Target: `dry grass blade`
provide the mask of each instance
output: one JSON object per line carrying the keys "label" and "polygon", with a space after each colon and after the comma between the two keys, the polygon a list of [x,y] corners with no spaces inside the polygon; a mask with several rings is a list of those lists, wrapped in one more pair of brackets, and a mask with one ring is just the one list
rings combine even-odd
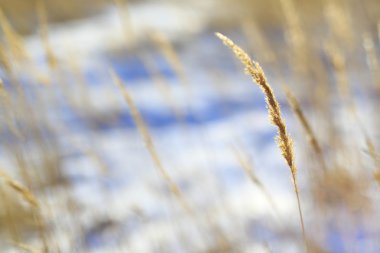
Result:
{"label": "dry grass blade", "polygon": [[183,84],[187,86],[187,81],[185,71],[183,66],[177,54],[175,49],[167,37],[163,34],[159,32],[155,31],[151,33],[151,38],[157,47],[164,56],[175,73],[181,81],[182,83]]}
{"label": "dry grass blade", "polygon": [[155,85],[162,96],[168,104],[168,105],[175,116],[178,122],[182,122],[182,114],[180,110],[176,107],[175,101],[171,93],[170,86],[165,78],[165,76],[161,73],[160,72],[154,64],[151,59],[148,58],[147,55],[141,55],[140,58],[142,59],[143,63],[147,70],[152,80],[154,85]]}
{"label": "dry grass blade", "polygon": [[172,179],[162,163],[160,159],[157,151],[153,143],[153,141],[147,127],[138,110],[133,100],[122,81],[112,70],[111,75],[114,83],[119,87],[129,107],[131,114],[142,137],[144,141],[148,151],[153,161],[155,166],[160,174],[163,178],[165,182],[168,186],[170,190],[176,197],[185,210],[190,211],[191,209],[187,202],[184,198],[178,187]]}
{"label": "dry grass blade", "polygon": [[3,33],[5,39],[6,45],[12,54],[14,56],[20,59],[22,59],[26,58],[27,54],[23,44],[23,42],[21,38],[13,29],[5,15],[2,9],[0,7],[0,26]]}
{"label": "dry grass blade", "polygon": [[260,65],[251,59],[245,51],[238,46],[231,40],[225,36],[217,32],[216,35],[225,45],[229,47],[245,67],[245,72],[252,77],[253,81],[255,81],[264,93],[268,110],[269,117],[272,124],[276,126],[278,130],[278,134],[276,137],[276,141],[278,146],[290,169],[295,193],[297,198],[298,208],[302,230],[306,248],[308,250],[305,232],[302,212],[297,181],[297,168],[295,163],[293,142],[288,133],[284,119],[282,117],[280,107],[271,87],[268,82]]}
{"label": "dry grass blade", "polygon": [[127,0],[114,0],[114,3],[118,11],[123,31],[124,37],[125,35],[125,40],[127,44],[127,47],[130,48],[135,42],[135,33],[134,35],[131,19],[129,13],[128,14],[129,5]]}
{"label": "dry grass blade", "polygon": [[8,61],[7,56],[5,52],[5,49],[1,43],[0,46],[0,66],[3,67],[6,72],[6,73],[10,72],[11,67],[9,62]]}
{"label": "dry grass blade", "polygon": [[19,130],[18,130],[13,118],[12,105],[10,97],[7,91],[1,78],[0,79],[0,104],[5,110],[5,123],[14,136],[18,137],[21,140],[22,136]]}
{"label": "dry grass blade", "polygon": [[368,138],[366,139],[367,149],[366,153],[367,152],[373,161],[373,162],[375,166],[375,170],[372,175],[376,182],[380,185],[380,155],[377,154],[377,152],[376,148],[374,144],[370,138]]}
{"label": "dry grass blade", "polygon": [[[348,78],[347,67],[347,63],[346,58],[341,49],[336,43],[326,43],[325,45],[325,49],[326,53],[329,58],[334,69],[334,73],[337,85],[338,85],[338,90],[342,100],[347,103],[352,107],[352,96]],[[353,110],[351,107],[350,109]]]}
{"label": "dry grass blade", "polygon": [[302,22],[298,10],[297,10],[295,1],[291,0],[280,0],[279,3],[283,11],[285,19],[287,40],[291,48],[291,58],[292,66],[297,72],[304,73],[307,71],[307,59],[308,47],[306,35],[304,31],[302,26]]}
{"label": "dry grass blade", "polygon": [[370,138],[367,138],[366,140],[367,148],[367,152],[373,160],[374,162],[379,163],[380,163],[380,155],[378,155],[374,144]]}
{"label": "dry grass blade", "polygon": [[39,204],[36,197],[34,196],[32,192],[22,185],[16,181],[11,178],[8,174],[3,171],[0,170],[0,178],[1,178],[14,190],[22,196],[22,198],[32,206],[35,208],[39,208]]}
{"label": "dry grass blade", "polygon": [[13,244],[20,249],[26,252],[35,253],[41,253],[43,252],[29,245],[21,243],[11,243]]}
{"label": "dry grass blade", "polygon": [[243,153],[236,149],[234,149],[234,154],[236,159],[239,164],[251,181],[254,184],[261,190],[273,210],[278,217],[280,216],[278,210],[278,209],[272,197],[267,189],[255,173],[249,161],[248,160],[247,155]]}
{"label": "dry grass blade", "polygon": [[[364,33],[363,36],[363,47],[365,51],[367,64],[371,72],[376,91],[379,95],[380,93],[380,65],[377,54],[377,51],[374,39],[372,37],[369,33]],[[378,23],[379,33],[379,40],[380,38],[380,22]]]}
{"label": "dry grass blade", "polygon": [[351,17],[348,9],[344,7],[344,2],[334,1],[326,1],[323,11],[330,30],[332,34],[331,35],[338,41],[343,42],[349,47],[353,46],[352,45],[354,35],[352,32],[352,22]]}
{"label": "dry grass blade", "polygon": [[48,251],[48,244],[46,236],[46,226],[39,212],[40,210],[40,205],[37,199],[31,191],[13,179],[5,172],[1,170],[0,171],[0,178],[4,180],[8,186],[14,190],[16,192],[21,195],[21,197],[35,209],[34,218],[37,224],[39,234],[43,244],[43,251],[41,252],[47,253]]}
{"label": "dry grass blade", "polygon": [[222,40],[224,44],[231,48],[238,59],[244,64],[246,73],[249,74],[262,90],[266,97],[266,101],[268,108],[270,120],[278,129],[278,135],[276,138],[277,143],[280,149],[282,154],[286,161],[290,169],[294,178],[296,176],[297,170],[294,160],[294,152],[292,139],[289,136],[286,127],[285,123],[281,115],[280,107],[274,94],[272,89],[268,83],[261,67],[257,62],[252,61],[250,57],[244,51],[225,36],[219,33],[215,34]]}
{"label": "dry grass blade", "polygon": [[52,48],[49,42],[48,29],[48,22],[46,8],[44,3],[43,1],[45,0],[37,0],[36,5],[36,10],[40,28],[40,35],[43,45],[45,51],[46,57],[48,64],[51,69],[55,69],[57,65],[57,59],[53,52]]}
{"label": "dry grass blade", "polygon": [[296,117],[297,117],[305,131],[307,136],[307,138],[312,148],[320,160],[323,169],[325,170],[327,169],[326,165],[319,142],[317,140],[316,136],[309,123],[297,99],[296,98],[289,89],[285,86],[284,85],[284,90],[289,104],[293,111]]}

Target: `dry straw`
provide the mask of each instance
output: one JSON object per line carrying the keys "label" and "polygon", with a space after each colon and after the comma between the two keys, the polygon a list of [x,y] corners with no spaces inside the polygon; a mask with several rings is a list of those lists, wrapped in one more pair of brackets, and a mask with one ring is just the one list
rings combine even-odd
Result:
{"label": "dry straw", "polygon": [[131,48],[135,42],[135,33],[134,35],[131,19],[129,13],[129,5],[127,0],[114,0],[114,3],[118,11],[119,16],[121,23],[123,31],[123,35],[124,35],[127,48]]}
{"label": "dry straw", "polygon": [[306,36],[303,30],[302,23],[299,13],[297,10],[295,2],[292,0],[280,0],[279,3],[283,10],[284,15],[285,19],[286,28],[286,32],[288,43],[291,47],[291,52],[290,59],[292,63],[292,67],[298,72],[305,74],[307,70],[307,57],[308,53],[306,40]]}
{"label": "dry straw", "polygon": [[21,243],[11,243],[13,244],[18,248],[26,252],[35,253],[43,253],[43,252],[29,245]]}
{"label": "dry straw", "polygon": [[52,48],[49,42],[48,27],[48,23],[47,12],[46,7],[43,1],[45,0],[37,0],[36,5],[36,11],[39,23],[40,29],[40,37],[45,51],[46,57],[48,64],[51,69],[55,69],[57,66],[57,59],[53,52]]}
{"label": "dry straw", "polygon": [[21,195],[24,200],[28,203],[35,208],[39,208],[39,204],[35,196],[25,187],[16,181],[11,178],[8,174],[3,171],[0,170],[0,178],[4,180],[8,186],[14,190],[16,192]]}
{"label": "dry straw", "polygon": [[39,235],[43,243],[43,251],[41,252],[47,253],[48,251],[48,246],[46,235],[46,226],[44,222],[40,213],[41,209],[41,206],[34,194],[27,188],[15,180],[10,177],[5,171],[1,170],[0,171],[0,179],[3,179],[8,186],[21,196],[24,201],[25,201],[34,208],[35,212],[34,214],[34,218],[37,224],[38,230]]}
{"label": "dry straw", "polygon": [[244,153],[237,149],[234,149],[233,152],[235,157],[241,168],[242,168],[253,184],[257,186],[261,191],[264,195],[273,210],[277,216],[278,217],[280,217],[278,209],[270,193],[264,185],[260,179],[259,179],[254,171],[253,167],[248,159],[248,155]]}
{"label": "dry straw", "polygon": [[284,90],[289,104],[292,109],[293,112],[300,122],[306,133],[307,139],[309,142],[313,150],[316,154],[318,158],[320,161],[322,167],[325,171],[327,169],[325,161],[322,152],[322,150],[314,132],[301,107],[297,99],[296,98],[289,89],[285,86],[284,85]]}
{"label": "dry straw", "polygon": [[18,59],[24,59],[28,56],[27,55],[21,36],[15,32],[9,22],[2,9],[0,7],[0,27],[2,31],[7,49],[8,50],[10,51],[12,55]]}
{"label": "dry straw", "polygon": [[[364,33],[363,36],[363,47],[365,51],[367,64],[371,72],[374,83],[377,93],[379,93],[380,95],[380,64],[378,59],[376,46],[373,38],[370,33]],[[379,23],[379,33],[380,31],[380,21]],[[379,38],[380,40],[380,35]]]}
{"label": "dry straw", "polygon": [[188,211],[192,211],[191,210],[190,206],[184,198],[180,190],[167,171],[162,163],[160,159],[157,151],[153,143],[153,141],[148,129],[135,104],[133,100],[122,81],[116,74],[113,70],[110,73],[114,83],[119,87],[127,103],[130,110],[131,114],[140,133],[144,141],[148,151],[153,161],[155,166],[169,188],[173,194],[178,200],[184,209]]}
{"label": "dry straw", "polygon": [[22,138],[21,134],[17,128],[17,127],[13,118],[13,114],[12,107],[11,99],[5,87],[4,83],[0,77],[0,104],[3,108],[5,117],[5,124],[14,135],[15,136],[21,139]]}
{"label": "dry straw", "polygon": [[333,36],[336,41],[344,42],[349,49],[352,45],[354,34],[353,35],[352,22],[351,17],[348,9],[344,7],[344,2],[340,3],[337,1],[326,1],[323,11],[332,36]]}
{"label": "dry straw", "polygon": [[5,48],[4,47],[1,43],[0,46],[0,66],[3,67],[7,74],[10,71],[11,67],[9,62],[8,61]]}
{"label": "dry straw", "polygon": [[298,208],[305,245],[307,249],[307,246],[303,218],[299,194],[297,179],[297,168],[295,163],[293,142],[288,133],[285,122],[281,114],[280,106],[276,98],[270,85],[269,84],[261,67],[258,63],[252,60],[245,51],[238,46],[231,40],[225,36],[217,32],[216,35],[225,45],[229,47],[245,67],[245,72],[250,75],[262,90],[266,98],[266,102],[271,123],[276,126],[278,130],[278,134],[276,137],[276,141],[279,148],[290,169],[295,193],[297,198]]}
{"label": "dry straw", "polygon": [[373,161],[375,167],[375,171],[373,173],[373,177],[378,184],[380,185],[380,156],[377,152],[375,145],[370,138],[367,138],[366,140],[367,148],[367,152]]}
{"label": "dry straw", "polygon": [[175,116],[178,122],[182,122],[182,114],[180,110],[176,106],[175,101],[172,95],[169,84],[165,78],[165,77],[157,68],[152,60],[148,58],[149,57],[145,54],[144,54],[140,56],[140,57],[153,82],[153,83],[157,88],[164,100],[167,101],[169,108]]}
{"label": "dry straw", "polygon": [[153,31],[150,35],[152,40],[161,53],[165,58],[168,62],[170,66],[180,80],[183,85],[187,86],[187,81],[185,71],[183,66],[178,56],[174,47],[167,37],[164,34],[157,31]]}

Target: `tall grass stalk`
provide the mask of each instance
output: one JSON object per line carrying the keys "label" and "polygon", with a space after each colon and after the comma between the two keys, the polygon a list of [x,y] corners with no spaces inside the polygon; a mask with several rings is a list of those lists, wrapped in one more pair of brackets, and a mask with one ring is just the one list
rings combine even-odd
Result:
{"label": "tall grass stalk", "polygon": [[47,253],[48,251],[48,242],[46,236],[46,226],[42,218],[41,213],[41,206],[39,202],[33,193],[27,188],[23,185],[12,178],[4,171],[0,169],[0,179],[4,180],[5,183],[18,194],[22,197],[22,199],[26,202],[32,207],[34,211],[33,214],[33,218],[35,219],[38,230],[39,235],[43,244],[43,251],[41,252]]}
{"label": "tall grass stalk", "polygon": [[50,68],[51,69],[55,69],[57,66],[57,59],[49,42],[48,27],[48,20],[46,7],[43,1],[44,0],[37,0],[36,5],[36,11],[39,24],[39,30],[40,36],[45,52],[47,62]]}
{"label": "tall grass stalk", "polygon": [[233,151],[235,158],[250,180],[251,182],[259,188],[267,200],[274,212],[278,219],[280,215],[277,207],[270,193],[259,178],[257,176],[252,167],[252,166],[249,161],[246,154],[237,149],[234,149]]}
{"label": "tall grass stalk", "polygon": [[284,87],[285,93],[289,104],[293,112],[300,122],[301,125],[304,129],[306,133],[307,139],[318,158],[320,163],[321,163],[323,170],[327,171],[327,166],[324,158],[323,155],[321,147],[313,130],[300,105],[298,101],[292,92],[285,85]]}
{"label": "tall grass stalk", "polygon": [[276,98],[270,85],[269,84],[261,67],[258,63],[252,60],[245,51],[238,46],[231,40],[227,37],[217,32],[216,35],[225,45],[229,47],[245,67],[245,72],[252,77],[253,81],[257,83],[262,90],[266,98],[266,102],[271,123],[276,126],[278,130],[278,134],[276,137],[277,144],[290,170],[295,194],[297,199],[298,210],[300,219],[303,237],[306,249],[308,251],[308,247],[300,199],[300,198],[297,180],[297,168],[295,162],[293,142],[288,133],[285,122],[281,114],[280,106]]}
{"label": "tall grass stalk", "polygon": [[111,71],[111,76],[114,82],[121,90],[125,100],[127,103],[130,110],[131,114],[142,137],[155,166],[169,188],[173,194],[178,200],[182,206],[186,211],[191,211],[190,206],[184,198],[180,190],[167,171],[160,159],[157,151],[153,143],[153,141],[148,129],[135,104],[133,100],[122,81],[116,74],[115,72]]}

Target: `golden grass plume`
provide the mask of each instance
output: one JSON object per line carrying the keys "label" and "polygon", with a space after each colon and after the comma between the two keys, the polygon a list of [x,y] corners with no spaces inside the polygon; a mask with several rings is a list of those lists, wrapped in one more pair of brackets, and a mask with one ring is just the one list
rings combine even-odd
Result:
{"label": "golden grass plume", "polygon": [[282,155],[285,159],[289,167],[294,178],[296,177],[297,172],[297,168],[295,162],[294,153],[293,142],[288,133],[287,130],[284,119],[282,118],[281,113],[280,107],[275,96],[271,87],[268,82],[260,65],[256,62],[251,59],[241,48],[234,44],[235,43],[225,36],[219,33],[216,33],[216,36],[223,41],[226,46],[230,47],[238,59],[244,64],[246,73],[249,74],[262,90],[265,95],[268,108],[269,117],[272,124],[274,124],[278,129],[278,135],[276,138],[277,143],[281,151]]}
{"label": "golden grass plume", "polygon": [[216,35],[225,45],[229,47],[245,67],[245,72],[252,77],[253,81],[256,82],[263,92],[266,98],[266,102],[271,123],[276,126],[278,130],[278,134],[276,137],[276,141],[279,148],[290,169],[295,193],[297,200],[299,214],[301,225],[305,246],[308,252],[308,247],[306,239],[304,224],[297,180],[297,169],[295,161],[293,142],[290,136],[289,136],[285,122],[281,114],[280,106],[269,83],[268,83],[264,73],[260,65],[251,59],[247,53],[227,37],[217,32]]}

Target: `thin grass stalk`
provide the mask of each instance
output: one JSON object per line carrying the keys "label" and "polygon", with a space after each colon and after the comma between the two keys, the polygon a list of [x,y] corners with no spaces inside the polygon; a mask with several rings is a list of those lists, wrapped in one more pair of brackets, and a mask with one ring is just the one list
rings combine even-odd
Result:
{"label": "thin grass stalk", "polygon": [[[338,85],[338,88],[342,102],[347,105],[347,109],[350,114],[352,118],[353,123],[357,125],[359,129],[367,143],[372,141],[371,140],[361,119],[359,113],[357,106],[355,102],[355,98],[350,87],[348,77],[348,73],[347,60],[341,49],[340,49],[336,43],[331,43],[326,45],[326,52],[332,63],[333,69],[334,67],[335,73],[336,81]],[[378,65],[374,59],[373,65]],[[372,44],[369,41],[368,44]]]}
{"label": "thin grass stalk", "polygon": [[312,128],[311,127],[297,99],[296,98],[289,89],[285,86],[284,85],[284,90],[289,104],[295,116],[297,117],[306,133],[307,139],[309,142],[312,148],[318,157],[324,171],[328,170],[327,169],[326,163],[324,158],[323,155],[321,147]]}
{"label": "thin grass stalk", "polygon": [[2,44],[0,44],[0,66],[4,68],[5,72],[7,73],[9,72],[11,67],[6,54],[6,50]]}
{"label": "thin grass stalk", "polygon": [[0,185],[0,199],[2,199],[2,207],[5,212],[5,213],[7,220],[6,224],[5,226],[9,227],[9,229],[10,235],[13,241],[17,241],[16,242],[20,240],[20,235],[18,229],[16,225],[16,217],[14,217],[13,212],[12,213],[10,202],[6,199],[8,198],[4,189],[3,185]]}
{"label": "thin grass stalk", "polygon": [[4,13],[1,7],[0,8],[0,27],[3,33],[4,38],[5,40],[5,44],[7,48],[15,58],[19,59],[23,59],[27,58],[27,53],[22,39],[20,35],[16,32],[14,30]]}
{"label": "thin grass stalk", "polygon": [[15,123],[14,118],[12,107],[11,99],[9,95],[1,78],[0,79],[0,104],[3,108],[4,112],[5,122],[6,125],[13,135],[21,139],[21,135]]}
{"label": "thin grass stalk", "polygon": [[44,47],[47,62],[50,69],[55,69],[57,66],[57,59],[55,55],[49,42],[48,26],[48,22],[46,6],[45,5],[44,0],[37,0],[36,5],[36,11],[38,19],[39,25],[39,31],[41,40],[43,44],[43,49]]}
{"label": "thin grass stalk", "polygon": [[46,226],[41,216],[41,206],[37,199],[31,191],[27,188],[15,180],[10,177],[5,171],[1,170],[0,171],[0,178],[3,179],[8,186],[21,196],[23,200],[29,204],[34,209],[33,216],[36,222],[38,230],[38,232],[43,244],[43,251],[41,252],[47,253],[48,251],[48,244],[46,236]]}
{"label": "thin grass stalk", "polygon": [[182,112],[176,106],[175,101],[171,93],[170,86],[162,73],[155,67],[153,62],[149,59],[148,59],[147,55],[141,55],[140,57],[142,60],[148,72],[150,77],[152,78],[153,83],[157,88],[163,98],[167,101],[170,111],[174,114],[176,118],[179,123],[183,123],[183,119]]}
{"label": "thin grass stalk", "polygon": [[19,243],[16,242],[12,243],[12,244],[21,250],[26,252],[33,253],[41,253],[43,252],[29,245],[23,243]]}
{"label": "thin grass stalk", "polygon": [[297,198],[297,202],[303,237],[306,250],[309,252],[308,247],[301,205],[297,180],[297,168],[295,162],[293,142],[288,133],[285,122],[281,114],[280,106],[276,98],[270,85],[269,84],[261,67],[258,63],[252,60],[245,51],[238,46],[231,40],[225,36],[217,32],[216,35],[225,45],[229,47],[245,67],[245,72],[252,77],[253,81],[256,82],[263,92],[266,98],[266,102],[271,123],[277,127],[278,133],[276,137],[276,141],[282,155],[286,161],[290,170],[295,194]]}
{"label": "thin grass stalk", "polygon": [[184,85],[184,88],[188,89],[188,81],[186,77],[185,70],[182,64],[174,47],[167,37],[164,34],[157,31],[155,31],[151,33],[151,38],[155,45],[168,62],[170,66],[173,70],[181,82],[182,85]]}
{"label": "thin grass stalk", "polygon": [[267,189],[259,178],[258,178],[253,169],[247,158],[246,154],[242,154],[239,150],[235,149],[233,151],[236,161],[237,161],[252,183],[258,187],[264,195],[273,210],[278,217],[280,217],[278,209],[272,197]]}
{"label": "thin grass stalk", "polygon": [[127,48],[131,48],[134,44],[136,39],[134,34],[131,20],[130,16],[128,12],[129,5],[127,0],[113,0],[118,12],[122,27],[123,31],[123,35],[124,35]]}
{"label": "thin grass stalk", "polygon": [[305,75],[308,70],[307,59],[309,53],[307,48],[306,37],[305,33],[302,26],[302,21],[300,17],[300,12],[297,10],[295,2],[292,0],[280,0],[279,3],[283,11],[285,19],[287,40],[292,52],[290,56],[290,60],[295,71],[303,75]]}
{"label": "thin grass stalk", "polygon": [[112,70],[111,72],[111,76],[115,84],[119,87],[122,92],[123,96],[129,107],[132,116],[139,132],[144,141],[144,142],[151,157],[155,166],[169,188],[170,190],[180,203],[186,211],[191,211],[190,206],[184,198],[180,190],[167,171],[162,163],[160,159],[157,151],[153,143],[150,133],[133,100],[122,81]]}

